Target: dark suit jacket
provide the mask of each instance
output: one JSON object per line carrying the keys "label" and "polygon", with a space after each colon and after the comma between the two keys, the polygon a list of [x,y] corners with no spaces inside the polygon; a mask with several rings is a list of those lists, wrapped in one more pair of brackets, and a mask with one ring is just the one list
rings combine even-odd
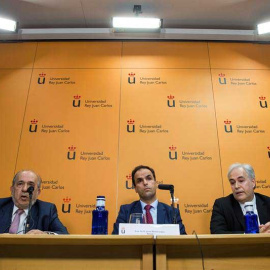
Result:
{"label": "dark suit jacket", "polygon": [[[43,231],[47,231],[54,232],[58,234],[68,234],[68,232],[61,222],[58,217],[56,206],[54,204],[38,200],[37,200],[33,206],[31,210],[32,217],[30,221],[30,230],[37,229]],[[5,198],[0,199],[0,233],[7,233],[11,224],[12,215],[14,203],[11,197]]]}
{"label": "dark suit jacket", "polygon": [[[217,199],[214,204],[213,209],[210,225],[210,229],[212,234],[227,234],[240,233],[244,233],[245,229],[245,221],[243,213],[238,201],[235,200],[232,194],[226,197]],[[256,199],[256,205],[259,217],[260,223],[264,224],[270,221],[270,198],[266,196],[262,195],[258,193],[255,193]]]}
{"label": "dark suit jacket", "polygon": [[[119,223],[129,223],[129,218],[131,213],[143,213],[140,201],[135,201],[130,204],[122,205],[120,209],[117,219],[115,224],[114,222],[114,228],[112,234],[119,234]],[[157,212],[157,224],[172,224],[173,222],[173,212],[171,207],[163,203],[159,202],[158,201]],[[180,234],[186,234],[184,224],[183,226],[179,210],[176,207],[176,216],[177,224],[179,224],[180,230]]]}

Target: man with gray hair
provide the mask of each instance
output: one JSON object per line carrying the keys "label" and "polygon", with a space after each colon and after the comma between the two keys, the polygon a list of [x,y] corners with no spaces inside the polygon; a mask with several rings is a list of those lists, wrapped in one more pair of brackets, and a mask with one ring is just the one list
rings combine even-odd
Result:
{"label": "man with gray hair", "polygon": [[[29,217],[29,226],[27,230],[27,234],[68,234],[67,230],[59,220],[56,207],[54,204],[42,201],[37,199],[39,194],[40,194],[41,180],[40,176],[31,170],[21,170],[13,177],[12,185],[10,189],[12,197],[4,198],[0,199],[0,233],[4,233],[21,234],[25,233],[27,217]],[[32,207],[30,213],[28,213],[29,199],[29,194],[32,193]]]}
{"label": "man with gray hair", "polygon": [[254,208],[254,212],[258,215],[259,229],[260,233],[270,233],[270,198],[264,195],[257,193],[253,193],[256,186],[255,174],[252,165],[236,163],[230,166],[227,175],[231,186],[232,192],[229,196],[217,199],[214,204],[210,225],[211,234],[221,234],[244,233],[245,229],[245,221],[244,217],[245,211],[244,204],[247,202],[251,202]]}

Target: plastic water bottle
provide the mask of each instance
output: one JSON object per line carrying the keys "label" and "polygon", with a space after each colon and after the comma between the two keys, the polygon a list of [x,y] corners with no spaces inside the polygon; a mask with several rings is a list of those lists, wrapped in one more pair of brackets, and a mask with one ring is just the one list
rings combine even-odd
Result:
{"label": "plastic water bottle", "polygon": [[97,196],[96,203],[96,210],[93,210],[92,213],[92,235],[104,235],[108,234],[108,212],[109,211],[105,210],[105,196]]}
{"label": "plastic water bottle", "polygon": [[246,202],[244,207],[246,211],[245,218],[245,233],[249,234],[254,233],[252,234],[259,233],[258,218],[256,214],[254,213],[253,204],[247,203]]}

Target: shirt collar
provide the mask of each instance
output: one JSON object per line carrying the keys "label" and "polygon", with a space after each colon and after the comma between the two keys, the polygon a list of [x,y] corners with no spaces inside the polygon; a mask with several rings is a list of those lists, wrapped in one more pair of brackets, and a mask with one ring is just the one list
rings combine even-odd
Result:
{"label": "shirt collar", "polygon": [[[153,208],[155,211],[157,208],[158,202],[157,198],[153,203],[150,204]],[[143,210],[144,210],[144,208],[147,204],[140,200],[141,205]]]}
{"label": "shirt collar", "polygon": [[[14,204],[12,215],[12,216],[15,215],[16,212],[19,208]],[[26,209],[24,209],[25,214],[28,215],[28,208]]]}
{"label": "shirt collar", "polygon": [[[254,211],[256,208],[256,198],[255,193],[253,199],[248,203],[251,203],[253,206]],[[239,202],[240,205],[243,213],[245,214],[245,206],[244,208],[245,204],[246,203],[241,203]]]}

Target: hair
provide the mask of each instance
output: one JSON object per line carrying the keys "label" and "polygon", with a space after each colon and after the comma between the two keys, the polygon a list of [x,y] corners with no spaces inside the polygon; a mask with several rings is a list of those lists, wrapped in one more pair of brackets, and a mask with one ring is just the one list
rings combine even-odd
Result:
{"label": "hair", "polygon": [[250,179],[255,179],[255,174],[254,170],[252,166],[248,164],[247,164],[236,163],[232,164],[229,168],[227,176],[229,180],[230,179],[230,175],[233,170],[237,168],[243,168],[244,170],[247,174]]}
{"label": "hair", "polygon": [[37,173],[32,170],[21,170],[17,172],[13,178],[12,182],[12,186],[14,186],[21,173],[26,172],[30,172],[34,174],[37,178],[37,185],[39,189],[41,186],[42,179],[41,178]]}
{"label": "hair", "polygon": [[135,187],[135,178],[134,178],[137,171],[141,170],[142,169],[146,169],[150,170],[153,175],[155,181],[156,179],[154,168],[153,170],[151,167],[143,165],[138,165],[140,166],[135,167],[132,172],[132,182]]}

